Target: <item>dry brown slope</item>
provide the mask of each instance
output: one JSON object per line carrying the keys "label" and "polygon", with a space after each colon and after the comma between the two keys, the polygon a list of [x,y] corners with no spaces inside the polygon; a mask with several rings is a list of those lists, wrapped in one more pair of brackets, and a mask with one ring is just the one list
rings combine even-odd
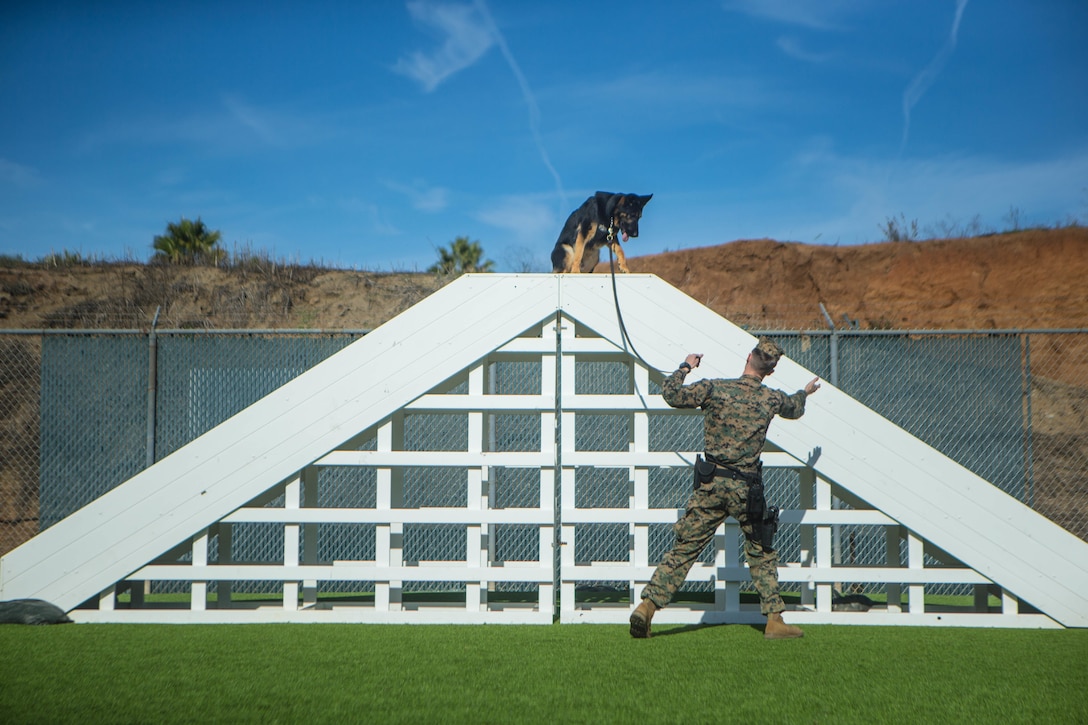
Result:
{"label": "dry brown slope", "polygon": [[[718,313],[741,324],[790,328],[826,326],[818,307],[822,301],[838,325],[847,318],[863,328],[932,329],[1088,327],[1088,228],[1073,227],[975,238],[846,246],[821,246],[769,240],[744,241],[630,258],[632,272],[653,272]],[[0,268],[0,326],[10,328],[59,327],[142,327],[148,325],[156,308],[162,308],[160,325],[180,327],[296,327],[365,329],[377,326],[445,283],[430,274],[390,274],[268,266],[251,270],[135,265],[103,265],[54,269]],[[637,253],[637,239],[627,249]],[[596,273],[608,272],[604,263]]]}
{"label": "dry brown slope", "polygon": [[0,270],[0,328],[148,328],[158,309],[160,328],[292,328],[372,329],[437,290],[444,282],[431,274],[387,274],[281,266],[272,263],[250,268],[233,268],[121,264],[56,268],[20,267]]}
{"label": "dry brown slope", "polygon": [[690,249],[630,259],[631,271],[655,273],[724,316],[737,322],[788,323],[792,321],[822,320],[818,305],[823,302],[838,325],[846,315],[862,328],[923,329],[1061,328],[1088,326],[1088,228],[1072,227],[1052,230],[1037,230],[975,238],[874,244],[848,247],[811,245],[768,240],[738,241],[713,247]]}

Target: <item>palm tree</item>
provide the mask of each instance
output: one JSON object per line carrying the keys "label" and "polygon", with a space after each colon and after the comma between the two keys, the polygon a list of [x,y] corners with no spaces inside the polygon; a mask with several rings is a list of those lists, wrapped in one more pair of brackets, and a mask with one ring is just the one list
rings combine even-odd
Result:
{"label": "palm tree", "polygon": [[194,221],[182,217],[178,223],[168,222],[165,234],[156,236],[153,241],[153,247],[156,251],[154,259],[177,263],[219,262],[226,256],[226,252],[217,246],[221,236],[220,231],[211,231],[199,217]]}
{"label": "palm tree", "polygon": [[448,275],[475,272],[493,272],[494,262],[490,260],[483,260],[484,252],[478,241],[470,241],[467,236],[458,236],[451,242],[448,249],[444,248],[438,249],[439,261],[427,270],[428,272]]}

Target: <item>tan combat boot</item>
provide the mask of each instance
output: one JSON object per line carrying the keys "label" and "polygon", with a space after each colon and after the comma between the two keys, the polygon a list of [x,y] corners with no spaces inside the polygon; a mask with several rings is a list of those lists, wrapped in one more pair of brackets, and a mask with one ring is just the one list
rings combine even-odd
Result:
{"label": "tan combat boot", "polygon": [[649,638],[651,635],[651,621],[654,614],[658,608],[650,599],[644,598],[632,614],[630,618],[630,633],[633,638]]}
{"label": "tan combat boot", "polygon": [[786,639],[803,637],[803,630],[798,627],[789,625],[783,621],[781,613],[772,613],[767,615],[767,623],[764,636],[765,639]]}

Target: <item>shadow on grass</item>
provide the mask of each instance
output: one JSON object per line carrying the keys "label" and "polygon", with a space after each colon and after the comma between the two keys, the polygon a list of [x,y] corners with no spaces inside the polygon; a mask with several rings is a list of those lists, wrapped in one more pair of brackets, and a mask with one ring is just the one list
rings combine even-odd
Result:
{"label": "shadow on grass", "polygon": [[697,624],[684,625],[660,630],[654,629],[651,638],[656,638],[677,635],[688,634],[707,629],[723,627],[748,627],[762,636],[765,627],[761,625],[751,625],[727,623],[699,623]]}

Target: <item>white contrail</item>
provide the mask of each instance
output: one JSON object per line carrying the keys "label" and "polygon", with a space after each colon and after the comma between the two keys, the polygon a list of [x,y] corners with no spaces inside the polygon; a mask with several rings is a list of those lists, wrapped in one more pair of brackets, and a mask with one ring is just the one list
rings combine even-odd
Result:
{"label": "white contrail", "polygon": [[458,72],[475,64],[490,48],[494,40],[486,29],[480,27],[473,16],[469,5],[442,4],[421,1],[407,2],[407,10],[417,22],[428,25],[445,35],[445,40],[439,48],[429,53],[417,52],[399,59],[391,70],[414,79],[421,84],[425,92],[430,93],[449,77]]}
{"label": "white contrail", "polygon": [[937,78],[956,46],[958,30],[968,0],[956,0],[956,11],[950,34],[945,44],[928,65],[912,80],[903,93],[903,103],[904,125],[900,150],[901,154],[908,140],[912,109]]}
{"label": "white contrail", "polygon": [[539,128],[539,122],[540,112],[534,96],[525,77],[510,50],[502,34],[494,21],[484,0],[475,0],[475,4],[487,25],[496,43],[499,47],[518,83],[529,112],[529,120],[530,130],[535,144],[544,164],[553,177],[561,201],[560,216],[566,214],[567,204],[567,197],[560,176],[552,163],[542,140]]}

